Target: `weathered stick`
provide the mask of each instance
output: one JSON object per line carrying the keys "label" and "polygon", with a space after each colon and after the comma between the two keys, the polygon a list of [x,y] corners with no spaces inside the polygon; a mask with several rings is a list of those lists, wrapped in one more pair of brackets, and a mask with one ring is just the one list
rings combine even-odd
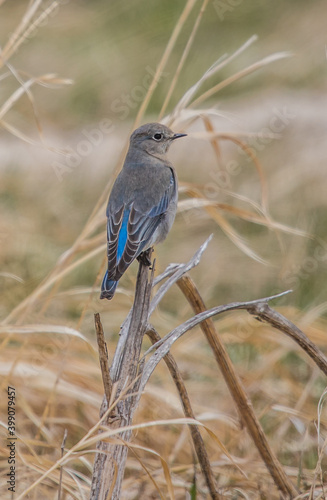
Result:
{"label": "weathered stick", "polygon": [[252,314],[258,319],[265,321],[275,328],[292,338],[313,360],[324,374],[327,375],[327,359],[317,346],[295,325],[281,314],[269,307],[267,303],[258,303],[247,309]]}
{"label": "weathered stick", "polygon": [[[223,497],[218,493],[216,483],[209,459],[199,428],[195,425],[189,425],[189,427],[195,449],[201,468],[204,477],[211,497],[214,500],[219,500]],[[166,364],[174,381],[180,397],[185,416],[194,419],[196,418],[194,414],[188,394],[182,377],[175,360],[172,354],[168,353],[164,358]],[[161,340],[161,338],[154,328],[151,325],[146,332],[148,336],[153,344]]]}
{"label": "weathered stick", "polygon": [[276,298],[284,296],[288,292],[283,292],[276,295],[246,302],[236,302],[225,305],[218,306],[200,313],[189,319],[181,325],[178,326],[164,337],[157,343],[146,351],[143,357],[144,358],[149,354],[156,349],[155,355],[151,356],[149,360],[145,364],[142,374],[140,386],[141,390],[143,390],[154,369],[157,365],[169,351],[173,344],[177,340],[188,331],[207,319],[222,313],[225,312],[242,309],[246,310],[251,309],[254,304],[265,303]]}
{"label": "weathered stick", "polygon": [[[137,404],[135,393],[137,394],[139,382],[138,371],[141,346],[147,323],[152,281],[148,279],[149,268],[140,262],[137,280],[135,297],[124,347],[119,353],[114,370],[110,372],[112,382],[116,385],[116,399],[125,387],[132,383],[132,387],[124,398],[117,403],[114,415],[109,414],[105,423],[110,428],[119,428],[131,425],[133,416]],[[127,455],[128,448],[122,444],[113,444],[98,440],[93,471],[90,500],[119,500]],[[131,430],[126,430],[120,434],[122,441],[129,442],[131,435]],[[110,395],[105,395],[100,412],[101,416],[108,407],[107,399]]]}
{"label": "weathered stick", "polygon": [[[276,485],[288,498],[292,498],[298,494],[294,486],[285,473],[275,454],[271,448],[259,421],[255,414],[251,403],[234,368],[229,356],[217,333],[212,319],[205,319],[200,326],[207,339],[222,373],[226,383],[237,406],[240,417],[242,421],[245,425],[255,444],[271,475]],[[177,283],[180,288],[196,313],[200,313],[207,310],[205,305],[192,279],[188,276],[183,276]]]}
{"label": "weathered stick", "polygon": [[[206,310],[205,306],[193,282],[185,274],[193,267],[197,265],[210,240],[210,237],[200,248],[188,263],[171,265],[155,280],[155,284],[167,278],[158,290],[150,304],[153,274],[149,284],[147,267],[140,263],[134,303],[132,308],[122,326],[110,373],[108,375],[108,361],[100,318],[96,324],[102,373],[105,391],[100,415],[106,411],[110,397],[116,402],[115,408],[107,417],[104,424],[112,428],[124,428],[120,435],[122,445],[99,441],[94,466],[90,500],[119,500],[127,453],[127,447],[123,443],[128,444],[132,432],[127,427],[131,425],[134,412],[138,405],[142,393],[154,369],[163,358],[170,361],[170,369],[180,393],[185,414],[194,417],[183,382],[175,365],[169,351],[174,342],[195,326],[200,324],[208,339],[244,422],[283,497],[292,498],[297,495],[297,491],[287,476],[270,448],[265,435],[255,415],[250,401],[247,397],[224,347],[217,336],[211,317],[229,311],[243,309],[263,320],[292,337],[311,357],[323,372],[327,374],[327,360],[321,352],[296,326],[268,306],[268,301],[282,296],[289,292],[248,302],[236,302]],[[177,281],[197,314],[156,342],[139,361],[143,336],[147,329],[152,330],[148,323],[150,316],[170,287]],[[197,430],[191,432],[196,451],[212,498],[219,498],[206,452],[201,436],[196,426],[189,426]],[[152,356],[145,363],[145,357],[152,352]],[[112,394],[113,386],[117,391],[114,398]]]}

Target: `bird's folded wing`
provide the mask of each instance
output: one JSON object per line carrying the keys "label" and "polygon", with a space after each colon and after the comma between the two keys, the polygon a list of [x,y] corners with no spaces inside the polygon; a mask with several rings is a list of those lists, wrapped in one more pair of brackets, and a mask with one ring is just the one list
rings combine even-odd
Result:
{"label": "bird's folded wing", "polygon": [[174,181],[173,176],[168,188],[155,206],[151,207],[150,210],[142,211],[142,203],[135,209],[135,202],[130,208],[123,205],[113,213],[108,213],[108,223],[107,227],[108,237],[108,276],[112,279],[119,280],[125,271],[132,262],[147,246],[147,245],[161,221],[163,215],[167,210],[175,190]]}

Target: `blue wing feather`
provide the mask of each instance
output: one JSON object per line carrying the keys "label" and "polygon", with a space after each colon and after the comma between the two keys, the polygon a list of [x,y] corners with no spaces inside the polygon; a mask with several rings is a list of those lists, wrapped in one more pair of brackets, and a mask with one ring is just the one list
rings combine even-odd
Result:
{"label": "blue wing feather", "polygon": [[119,233],[118,239],[117,258],[117,262],[119,262],[123,254],[126,244],[128,236],[127,227],[128,229],[128,223],[130,212],[130,210],[125,210],[123,216],[122,222]]}

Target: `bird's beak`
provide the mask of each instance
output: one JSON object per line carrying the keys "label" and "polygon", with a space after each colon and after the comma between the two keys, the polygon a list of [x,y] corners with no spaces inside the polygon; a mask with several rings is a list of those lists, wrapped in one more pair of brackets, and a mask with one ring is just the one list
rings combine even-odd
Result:
{"label": "bird's beak", "polygon": [[172,136],[172,140],[173,140],[183,137],[187,136],[187,134],[183,133],[177,133]]}

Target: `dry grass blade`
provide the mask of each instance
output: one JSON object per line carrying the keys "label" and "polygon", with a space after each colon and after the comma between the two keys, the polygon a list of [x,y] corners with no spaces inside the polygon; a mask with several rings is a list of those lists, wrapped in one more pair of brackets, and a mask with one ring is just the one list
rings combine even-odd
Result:
{"label": "dry grass blade", "polygon": [[[201,131],[193,132],[190,134],[192,138],[199,139],[206,139],[210,140],[217,139],[223,139],[227,140],[241,137],[248,138],[257,138],[278,139],[282,136],[278,133],[268,132],[263,133],[261,132],[250,132],[241,130],[236,132],[227,132],[215,131],[212,126],[211,129],[207,131]],[[203,117],[209,118],[212,115],[227,119],[232,119],[228,113],[220,111],[214,108],[204,109],[189,110],[185,110],[182,116],[191,117],[195,117],[203,119]],[[243,143],[245,147],[248,145]],[[250,156],[251,160],[253,158]]]}
{"label": "dry grass blade", "polygon": [[42,147],[48,150],[58,154],[62,154],[62,150],[53,147],[49,145],[43,144],[41,144],[25,134],[14,126],[3,120],[1,120],[0,123],[0,127],[1,127],[9,132],[10,134],[24,142],[33,146],[37,148]]}
{"label": "dry grass blade", "polygon": [[[67,464],[74,456],[78,451],[85,450],[90,442],[91,437],[98,431],[102,424],[113,410],[118,401],[116,401],[114,405],[110,406],[97,423],[92,427],[88,431],[67,453],[53,464],[46,470],[43,468],[44,472],[42,473],[39,478],[30,485],[20,494],[18,496],[15,500],[21,500],[26,497],[26,495],[35,489],[38,485],[42,484],[43,480],[47,478],[55,471],[63,465]],[[92,444],[93,443],[97,442],[100,438],[97,436],[95,439],[91,440]],[[121,393],[121,397],[125,397],[125,393]],[[37,471],[40,472],[41,468],[37,469]],[[127,386],[127,391],[129,388]]]}
{"label": "dry grass blade", "polygon": [[[265,214],[267,222],[274,229],[272,221],[268,211],[268,199],[266,179],[261,165],[255,154],[249,146],[235,136],[235,134],[214,134],[211,122],[207,117],[204,117],[205,125],[210,136],[212,135],[212,140],[213,142],[215,137],[222,139],[230,140],[239,146],[251,159],[258,173],[261,186],[261,202],[262,206],[261,211]],[[210,204],[204,208],[215,221],[219,224],[222,229],[241,250],[253,259],[265,264],[268,263],[252,250],[248,246],[230,225],[222,215],[218,213],[215,207]],[[220,151],[216,143],[212,142],[218,161],[220,158]],[[188,191],[192,196],[197,198],[201,196],[198,191],[193,189]],[[277,232],[277,237],[282,248],[282,243]]]}
{"label": "dry grass blade", "polygon": [[[221,151],[218,140],[211,136],[210,141],[218,162],[222,161],[221,160]],[[211,121],[207,115],[202,115],[201,117],[204,123],[206,130],[209,134],[213,134],[214,132],[214,127]]]}
{"label": "dry grass blade", "polygon": [[76,450],[79,451],[83,450],[87,447],[94,446],[99,440],[117,443],[121,443],[121,440],[116,441],[112,441],[112,438],[121,433],[153,427],[171,425],[192,425],[199,426],[204,429],[215,442],[221,450],[222,452],[237,469],[246,477],[246,475],[240,466],[235,461],[217,435],[212,432],[209,428],[200,421],[189,418],[174,418],[176,419],[163,420],[159,420],[130,425],[108,430],[108,427],[103,426],[104,431],[99,435],[90,437],[81,444],[76,445]]}
{"label": "dry grass blade", "polygon": [[[234,115],[215,107],[209,108],[196,108],[198,109],[183,108],[180,112],[178,116],[174,117],[170,115],[162,119],[162,123],[167,124],[174,129],[182,125],[184,130],[203,117],[202,116],[223,118],[230,121],[234,124],[236,119]],[[210,132],[212,133],[197,131],[195,131],[188,135],[192,137],[202,139],[218,138],[221,132]],[[231,135],[236,136],[250,137],[259,135],[250,132],[242,131],[230,133]],[[274,138],[276,135],[271,134]],[[228,135],[227,131],[224,135]]]}
{"label": "dry grass blade", "polygon": [[9,69],[11,73],[19,83],[20,87],[4,102],[0,109],[0,125],[14,136],[27,143],[37,147],[41,146],[37,142],[12,125],[2,119],[9,112],[17,101],[25,94],[26,94],[31,105],[36,125],[42,146],[51,151],[57,153],[62,152],[58,149],[45,144],[44,142],[41,124],[36,107],[33,95],[30,89],[35,84],[46,86],[50,88],[58,87],[60,85],[71,83],[69,80],[59,79],[54,74],[48,74],[37,77],[31,77],[28,81],[24,81],[17,70],[13,66],[8,63],[5,64]]}
{"label": "dry grass blade", "polygon": [[286,58],[291,56],[291,54],[287,52],[280,52],[266,57],[259,61],[255,63],[240,71],[234,75],[226,79],[205,92],[191,103],[190,106],[195,107],[205,101],[210,97],[227,86],[244,77],[265,66],[281,59]]}
{"label": "dry grass blade", "polygon": [[39,147],[39,143],[31,138],[29,137],[25,134],[12,125],[3,120],[0,121],[0,126],[4,129],[11,133],[12,135],[25,142],[36,147]]}
{"label": "dry grass blade", "polygon": [[208,4],[209,0],[204,0],[198,15],[196,18],[192,31],[189,37],[185,48],[175,73],[174,74],[172,81],[159,114],[158,121],[161,120],[166,110],[174,90],[184,64],[189,53],[197,31],[199,27],[203,14]]}
{"label": "dry grass blade", "polygon": [[180,114],[183,109],[187,107],[190,103],[192,99],[203,83],[220,70],[250,46],[257,38],[256,36],[252,36],[251,38],[229,57],[223,56],[218,59],[203,75],[184,95],[181,99],[176,105],[172,115],[174,117]]}
{"label": "dry grass blade", "polygon": [[53,89],[61,88],[63,86],[67,85],[71,85],[75,82],[71,79],[67,78],[59,77],[55,74],[49,74],[38,77],[35,78],[35,83],[46,88]]}
{"label": "dry grass blade", "polygon": [[7,318],[3,320],[1,324],[8,324],[11,320],[28,307],[31,307],[39,297],[55,283],[62,278],[78,267],[82,264],[105,250],[106,246],[107,245],[103,245],[88,253],[79,259],[69,266],[58,272],[53,274],[49,279],[47,279],[16,307],[11,312]]}
{"label": "dry grass blade", "polygon": [[[240,250],[251,258],[263,264],[268,265],[268,262],[262,258],[247,245],[244,238],[240,236],[226,219],[219,211],[216,206],[212,206],[212,204],[207,204],[209,205],[204,205],[204,208],[211,218],[216,221],[222,230],[226,235]],[[187,193],[194,198],[202,199],[202,195],[199,190],[192,187],[187,187]]]}
{"label": "dry grass blade", "polygon": [[153,450],[139,445],[125,443],[129,450],[131,451],[138,461],[143,469],[146,473],[154,485],[156,490],[160,496],[161,500],[165,500],[165,498],[161,492],[158,484],[155,480],[153,476],[145,465],[143,459],[142,461],[136,452],[136,450],[141,450],[153,454],[158,457],[161,463],[164,473],[169,494],[171,500],[175,500],[175,498],[172,481],[171,479],[171,475],[167,461],[163,459],[161,455]]}
{"label": "dry grass blade", "polygon": [[238,138],[229,136],[225,137],[222,134],[221,139],[227,138],[239,146],[251,159],[258,173],[260,181],[261,189],[261,201],[264,213],[268,216],[268,190],[266,181],[263,169],[256,155],[250,147]]}
{"label": "dry grass blade", "polygon": [[12,33],[10,38],[1,53],[0,64],[0,68],[7,61],[18,47],[18,40],[20,40],[20,44],[24,40],[22,34],[27,28],[32,18],[41,4],[42,4],[42,0],[33,0],[29,5],[20,23],[14,32]]}
{"label": "dry grass blade", "polygon": [[[116,441],[111,439],[127,431],[128,432],[147,428],[151,427],[171,425],[194,425],[203,428],[209,435],[212,440],[216,443],[223,453],[236,468],[246,477],[246,475],[240,466],[235,461],[217,435],[213,432],[203,423],[191,418],[187,418],[177,418],[166,420],[159,420],[148,422],[144,422],[137,424],[108,429],[108,427],[102,426],[103,432],[95,436],[87,437],[87,439],[83,439],[81,442],[74,446],[74,452],[83,450],[88,447],[93,446],[99,441],[107,442],[115,444],[123,444],[127,447],[127,444],[120,438]],[[57,461],[56,468],[62,463],[66,463],[67,460],[62,461]],[[157,455],[159,455],[155,451],[151,451]],[[128,446],[133,446],[130,442]],[[66,459],[68,458],[66,453]]]}
{"label": "dry grass blade", "polygon": [[321,437],[321,417],[324,403],[326,402],[327,394],[327,387],[322,394],[319,400],[318,407],[317,429],[318,443],[318,447],[319,455],[321,454],[322,450],[321,445],[320,447]]}
{"label": "dry grass blade", "polygon": [[[132,431],[152,427],[158,426],[175,425],[197,425],[204,429],[208,432],[208,428],[203,423],[193,419],[189,418],[182,417],[180,418],[166,419],[139,423],[131,425],[121,427],[114,429],[108,429],[108,426],[101,426],[104,431],[102,434],[98,435],[89,436],[76,445],[76,450],[81,451],[90,446],[94,446],[99,440],[103,441],[109,439],[126,431]],[[219,446],[224,454],[229,455],[228,451],[216,435],[217,442],[219,442]],[[230,457],[231,462],[237,467],[232,458]],[[103,419],[105,418],[105,414]]]}
{"label": "dry grass blade", "polygon": [[[9,316],[3,321],[4,325],[19,313],[34,304],[36,299],[46,291],[53,285],[58,283],[68,274],[88,260],[92,258],[99,253],[104,251],[107,245],[98,246],[103,238],[102,234],[93,238],[87,239],[98,227],[104,223],[105,218],[104,191],[102,196],[99,200],[83,229],[76,240],[71,247],[63,253],[54,267],[51,272],[39,286],[25,299],[15,308],[11,312]],[[70,265],[71,260],[81,251],[96,248],[88,253]],[[110,181],[106,189],[110,187],[111,181]]]}
{"label": "dry grass blade", "polygon": [[29,325],[20,325],[22,326],[14,325],[0,326],[0,335],[14,334],[23,335],[27,335],[33,333],[39,333],[43,334],[46,333],[63,335],[67,335],[71,336],[76,337],[84,341],[90,346],[94,349],[93,345],[88,338],[78,331],[70,327],[60,325],[42,324],[33,324]]}
{"label": "dry grass blade", "polygon": [[[37,127],[41,139],[42,141],[42,130],[35,103],[34,98],[30,90],[30,87],[25,83],[29,84],[23,80],[15,69],[11,64],[7,63],[6,65],[11,72],[14,76],[21,86],[20,88],[24,90],[28,98],[31,105],[33,111],[34,117]],[[0,120],[3,118],[2,109],[0,109]],[[13,103],[12,101],[11,106],[12,108]],[[16,101],[19,98],[17,97]],[[8,108],[7,111],[8,113]]]}
{"label": "dry grass blade", "polygon": [[184,109],[186,109],[190,102],[201,86],[213,73],[214,71],[218,71],[222,66],[222,61],[225,61],[224,55],[215,62],[213,66],[208,69],[201,78],[201,79],[196,82],[191,88],[187,90],[181,99],[177,104],[169,117],[168,122],[170,125],[176,118],[176,117],[180,115]]}
{"label": "dry grass blade", "polygon": [[76,500],[86,500],[87,490],[87,488],[85,484],[81,483],[82,478],[83,482],[87,479],[81,473],[77,474],[76,471],[68,469],[65,469],[66,474],[73,480],[74,484],[76,487],[74,489],[65,487],[66,491],[76,498]]}
{"label": "dry grass blade", "polygon": [[24,280],[20,277],[12,273],[8,272],[0,272],[0,276],[5,278],[9,278],[14,280],[20,283],[24,283]]}
{"label": "dry grass blade", "polygon": [[141,105],[136,117],[134,124],[134,129],[138,126],[141,121],[149,103],[154,91],[157,86],[160,77],[166,65],[175,45],[179,35],[197,0],[188,0],[176,25],[173,31],[160,62],[159,63],[154,77],[150,85],[146,95]]}
{"label": "dry grass blade", "polygon": [[[211,201],[205,198],[194,198],[180,201],[178,205],[178,211],[182,213],[182,212],[204,207],[211,206],[221,210],[244,220],[267,227],[269,229],[275,229],[286,233],[308,238],[314,238],[308,232],[294,228],[267,218],[264,214],[261,215],[251,211],[222,203]],[[236,197],[250,204],[253,204],[258,211],[262,211],[259,205],[257,205],[251,200],[244,197],[239,197],[236,193],[234,197]],[[235,194],[230,192],[228,193],[232,196]]]}
{"label": "dry grass blade", "polygon": [[241,251],[247,255],[252,259],[265,265],[269,265],[269,262],[261,257],[254,251],[249,247],[245,239],[239,235],[236,231],[216,208],[208,206],[210,207],[206,207],[206,210],[210,215],[219,225],[222,230],[226,235]]}
{"label": "dry grass blade", "polygon": [[[326,493],[324,485],[324,472],[322,469],[322,461],[326,453],[327,445],[327,436],[322,445],[322,447],[319,443],[319,452],[313,480],[308,498],[308,500],[312,500],[317,498],[321,498],[322,500],[326,500]],[[316,484],[318,481],[318,476],[320,482],[321,488],[322,494],[321,492],[321,497],[317,497],[316,494],[317,489]]]}
{"label": "dry grass blade", "polygon": [[32,0],[29,5],[21,22],[13,33],[2,51],[0,59],[0,68],[18,49],[21,45],[49,16],[56,8],[60,5],[61,1],[52,1],[50,5],[38,15],[35,20],[31,22],[33,17],[41,5],[43,0]]}

